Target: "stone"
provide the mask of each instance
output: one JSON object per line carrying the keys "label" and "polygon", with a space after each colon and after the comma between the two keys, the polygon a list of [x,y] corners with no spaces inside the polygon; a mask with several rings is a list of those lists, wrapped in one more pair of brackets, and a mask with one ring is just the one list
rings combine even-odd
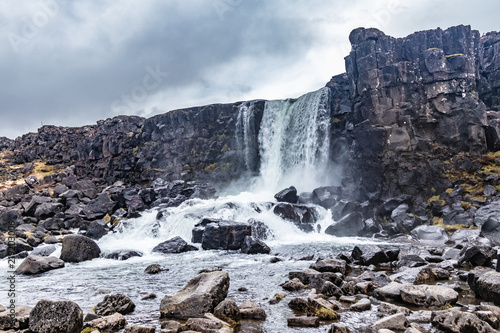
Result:
{"label": "stone", "polygon": [[215,307],[214,311],[214,315],[220,319],[227,322],[232,322],[236,323],[240,321],[241,319],[241,315],[240,310],[236,303],[232,300],[224,300]]}
{"label": "stone", "polygon": [[365,225],[363,215],[359,212],[355,211],[343,217],[336,223],[329,226],[325,229],[325,233],[336,236],[341,237],[351,237],[360,236],[365,228]]}
{"label": "stone", "polygon": [[152,264],[145,268],[145,273],[150,274],[157,274],[161,272],[162,271],[168,271],[168,269],[166,269],[162,268],[159,264]]}
{"label": "stone", "polygon": [[480,276],[475,283],[473,289],[477,296],[487,301],[493,302],[497,305],[500,305],[500,273],[495,271],[488,271]]}
{"label": "stone", "polygon": [[298,202],[297,189],[293,186],[290,187],[282,190],[274,195],[274,198],[279,202],[284,202],[294,204]]}
{"label": "stone", "polygon": [[446,303],[453,304],[457,302],[459,294],[454,290],[448,287],[436,285],[406,285],[401,288],[401,296],[402,300],[406,303],[412,304],[420,306],[434,306],[439,307],[445,305]]}
{"label": "stone", "polygon": [[337,201],[337,193],[341,192],[341,188],[334,186],[324,186],[326,187],[321,187],[314,189],[311,195],[311,202],[326,209],[329,209],[333,207]]}
{"label": "stone", "polygon": [[317,211],[313,208],[308,206],[291,204],[287,203],[280,203],[275,206],[273,210],[274,214],[278,216],[287,221],[291,222],[304,232],[309,232],[313,231],[313,225],[318,219],[318,215]]}
{"label": "stone", "polygon": [[25,329],[29,328],[29,316],[32,309],[33,308],[21,305],[16,305],[13,309],[9,307],[7,308],[0,306],[0,330],[4,330],[6,331],[10,329],[16,330]]}
{"label": "stone", "polygon": [[500,223],[497,219],[497,218],[490,217],[481,227],[480,235],[481,237],[485,237],[492,241],[493,242],[498,245],[500,245]]}
{"label": "stone", "polygon": [[332,324],[328,331],[328,333],[351,333],[350,329],[346,325],[338,323],[333,323],[335,324]]}
{"label": "stone", "polygon": [[280,286],[284,289],[288,291],[297,291],[305,289],[307,287],[297,278],[295,278],[282,284]]}
{"label": "stone", "polygon": [[226,298],[229,286],[229,277],[227,273],[222,271],[216,271],[208,273],[202,273],[191,280],[179,291],[165,296],[162,300],[160,306],[161,318],[184,318],[200,317],[207,312],[212,312],[216,306]]}
{"label": "stone", "polygon": [[376,288],[373,292],[373,296],[379,299],[384,300],[397,300],[401,299],[401,290],[404,285],[400,283],[395,282],[391,282],[385,286],[378,288]]}
{"label": "stone", "polygon": [[422,242],[427,243],[436,243],[443,244],[449,241],[449,235],[442,227],[436,226],[423,225],[418,227],[411,231],[411,235],[416,239]]}
{"label": "stone", "polygon": [[371,309],[371,303],[369,299],[364,298],[353,304],[349,307],[349,310],[358,312],[367,311]]}
{"label": "stone", "polygon": [[139,252],[132,250],[125,250],[121,251],[115,251],[106,255],[105,258],[109,259],[120,260],[125,260],[129,259],[133,257],[141,257],[144,255],[140,252]]}
{"label": "stone", "polygon": [[307,313],[307,312],[311,312],[311,306],[309,302],[308,301],[301,298],[293,298],[288,304],[289,308],[297,311]]}
{"label": "stone", "polygon": [[110,315],[115,313],[119,313],[124,315],[133,312],[135,308],[135,305],[130,298],[122,294],[118,293],[119,294],[106,295],[103,300],[96,305],[95,309],[95,313],[99,315],[105,316]]}
{"label": "stone", "polygon": [[99,318],[90,321],[85,324],[86,327],[91,327],[96,328],[102,331],[108,331],[117,330],[121,329],[127,325],[127,321],[123,315],[117,312],[116,313]]}
{"label": "stone", "polygon": [[69,235],[64,237],[62,243],[62,247],[60,259],[66,262],[80,262],[84,261],[91,260],[100,256],[101,250],[95,242],[89,238],[81,235]]}
{"label": "stone", "polygon": [[311,317],[303,316],[301,317],[295,317],[287,318],[287,323],[289,327],[319,327],[319,318],[317,317]]}
{"label": "stone", "polygon": [[251,226],[245,223],[225,221],[221,221],[217,223],[211,223],[205,226],[201,243],[204,250],[214,249],[225,250],[236,250],[241,249],[246,236],[251,236]]}
{"label": "stone", "polygon": [[319,260],[318,261],[310,266],[310,268],[319,272],[334,272],[332,273],[338,272],[342,274],[343,275],[345,275],[346,271],[346,261],[341,259],[336,259],[329,258],[325,259]]}
{"label": "stone", "polygon": [[481,228],[489,219],[491,219],[498,222],[497,218],[500,214],[500,202],[498,201],[494,201],[490,203],[479,208],[474,215],[474,225]]}
{"label": "stone", "polygon": [[107,214],[111,215],[114,211],[117,203],[113,201],[110,196],[108,192],[104,192],[99,194],[96,198],[90,201],[86,206],[83,211],[86,217],[90,220],[103,218]]}
{"label": "stone", "polygon": [[167,320],[169,321],[162,321],[161,324],[161,333],[177,333],[180,331],[181,325],[179,322],[171,320]]}
{"label": "stone", "polygon": [[352,253],[352,257],[356,260],[362,265],[368,266],[371,265],[377,265],[381,263],[388,262],[390,261],[388,257],[384,251],[379,247],[375,245],[360,245],[353,248]]}
{"label": "stone", "polygon": [[246,236],[244,240],[241,248],[241,252],[247,254],[268,254],[272,251],[271,250],[265,243],[258,239],[252,236]]}
{"label": "stone", "polygon": [[64,206],[60,203],[50,202],[46,202],[39,205],[38,205],[33,216],[39,220],[44,220],[54,216],[58,213],[62,212],[64,208]]}
{"label": "stone", "polygon": [[491,262],[496,252],[492,247],[480,244],[466,244],[464,248],[460,252],[459,264],[468,263],[474,266],[485,266],[487,267],[491,265]]}
{"label": "stone", "polygon": [[77,304],[71,301],[52,301],[41,299],[31,311],[29,317],[29,327],[31,331],[38,333],[55,333],[59,332],[64,333],[80,333],[83,326],[83,312]]}
{"label": "stone", "polygon": [[52,256],[47,256],[45,257],[33,255],[29,255],[18,267],[15,272],[16,274],[31,275],[36,274],[40,274],[54,269],[63,268],[65,264],[63,260]]}
{"label": "stone", "polygon": [[159,244],[153,248],[152,252],[158,252],[167,254],[178,253],[182,253],[190,251],[197,251],[197,248],[189,244],[179,236],[176,236],[172,238]]}
{"label": "stone", "polygon": [[404,314],[400,313],[398,313],[393,315],[387,316],[381,319],[374,323],[371,327],[374,331],[378,331],[382,329],[397,330],[402,331],[409,327],[411,325],[410,324]]}
{"label": "stone", "polygon": [[270,304],[272,305],[280,303],[286,296],[286,294],[282,292],[279,292],[274,295],[273,296],[269,301]]}
{"label": "stone", "polygon": [[475,311],[474,313],[479,319],[488,323],[492,328],[497,329],[500,327],[500,318],[490,311]]}
{"label": "stone", "polygon": [[489,324],[479,319],[475,314],[461,311],[457,310],[451,310],[449,311],[443,311],[435,315],[432,319],[432,324],[438,328],[447,332],[459,333],[464,332],[472,332],[491,333],[498,332],[489,325]]}
{"label": "stone", "polygon": [[239,307],[242,320],[243,319],[264,320],[265,320],[267,316],[264,309],[260,307],[255,303],[251,301],[247,300],[242,303]]}
{"label": "stone", "polygon": [[92,221],[87,227],[85,232],[85,236],[95,240],[97,240],[101,238],[105,235],[106,235],[108,231],[106,227],[106,225],[104,221]]}
{"label": "stone", "polygon": [[48,256],[54,252],[56,251],[56,247],[53,245],[47,245],[45,246],[39,246],[34,249],[30,254],[30,255],[37,256]]}
{"label": "stone", "polygon": [[385,302],[381,302],[378,308],[378,311],[383,313],[392,314],[401,313],[407,316],[411,314],[411,310],[407,308],[402,306],[398,306],[394,304]]}
{"label": "stone", "polygon": [[127,326],[124,331],[123,333],[155,333],[155,327],[151,326],[145,327],[147,326],[139,326],[136,325],[132,326]]}

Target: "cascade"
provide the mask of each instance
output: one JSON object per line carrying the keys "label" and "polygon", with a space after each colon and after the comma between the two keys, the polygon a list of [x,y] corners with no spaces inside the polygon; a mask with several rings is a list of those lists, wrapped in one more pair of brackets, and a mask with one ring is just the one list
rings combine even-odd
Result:
{"label": "cascade", "polygon": [[245,101],[238,108],[238,113],[236,121],[236,141],[238,149],[244,152],[245,167],[246,171],[257,171],[257,153],[258,149],[255,145],[255,141],[252,138],[252,133],[256,133],[254,117],[255,101]]}

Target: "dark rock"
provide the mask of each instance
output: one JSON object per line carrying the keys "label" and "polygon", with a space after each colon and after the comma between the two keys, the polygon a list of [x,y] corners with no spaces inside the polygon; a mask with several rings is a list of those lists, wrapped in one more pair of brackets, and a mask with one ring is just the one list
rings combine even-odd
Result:
{"label": "dark rock", "polygon": [[236,303],[232,300],[224,300],[215,307],[214,311],[214,315],[219,318],[225,321],[230,322],[239,322],[241,318],[241,315],[240,310]]}
{"label": "dark rock", "polygon": [[133,257],[142,257],[143,254],[140,252],[135,251],[131,250],[125,250],[123,251],[115,251],[106,255],[105,258],[109,259],[120,260],[126,260]]}
{"label": "dark rock", "polygon": [[423,266],[427,264],[427,263],[421,256],[413,254],[407,254],[409,255],[405,255],[401,256],[397,264],[397,267],[400,268],[410,267],[410,268]]}
{"label": "dark rock", "polygon": [[307,287],[297,278],[295,278],[282,284],[281,283],[281,287],[285,290],[290,291],[297,291],[305,289]]}
{"label": "dark rock", "polygon": [[494,242],[498,245],[500,245],[500,222],[496,219],[498,218],[489,218],[481,227],[480,235],[489,239],[493,242]]}
{"label": "dark rock", "polygon": [[290,307],[293,311],[294,310],[305,313],[309,312],[311,307],[308,301],[305,300],[300,298],[294,298],[288,303],[289,309]]}
{"label": "dark rock", "polygon": [[247,254],[269,254],[271,250],[265,243],[254,237],[250,236],[246,236],[243,243],[241,248],[241,252]]}
{"label": "dark rock", "polygon": [[328,331],[328,333],[349,333],[351,332],[349,328],[346,325],[338,323],[333,323]]}
{"label": "dark rock", "polygon": [[414,229],[411,233],[413,237],[422,242],[431,243],[440,243],[444,244],[449,240],[449,236],[447,232],[442,228],[438,226],[433,226],[423,225]]}
{"label": "dark rock", "polygon": [[487,301],[493,302],[498,305],[500,305],[500,273],[493,271],[488,271],[478,277],[476,281],[473,285],[469,284],[474,291],[478,297],[482,298]]}
{"label": "dark rock", "polygon": [[489,204],[483,206],[477,210],[474,216],[474,223],[477,227],[481,227],[491,218],[498,221],[498,217],[500,214],[500,201],[494,201]]}
{"label": "dark rock", "polygon": [[4,210],[0,209],[0,231],[8,231],[19,226],[23,224],[23,219],[22,221],[21,215],[17,209],[12,209]]}
{"label": "dark rock", "polygon": [[276,194],[275,194],[274,198],[279,202],[284,202],[294,204],[298,202],[297,189],[293,186],[290,187],[282,190]]}
{"label": "dark rock", "polygon": [[379,299],[384,300],[400,300],[401,298],[400,293],[401,295],[401,289],[404,285],[400,283],[395,282],[391,282],[385,286],[378,288],[376,288],[373,292],[373,296]]}
{"label": "dark rock", "polygon": [[185,318],[202,317],[204,313],[213,311],[217,305],[225,299],[227,295],[229,286],[229,277],[226,272],[218,271],[208,273],[202,273],[191,280],[180,291],[168,295],[163,298],[160,305],[161,318]]}
{"label": "dark rock", "polygon": [[311,265],[310,268],[315,270],[319,272],[334,272],[332,273],[338,272],[342,274],[343,276],[346,272],[346,263],[344,260],[338,259],[322,259]]}
{"label": "dark rock", "polygon": [[150,274],[157,274],[161,272],[162,271],[168,271],[168,269],[166,269],[162,268],[159,264],[151,264],[153,265],[149,265],[145,270],[145,273]]}
{"label": "dark rock", "polygon": [[[21,305],[16,305],[13,310],[8,308],[0,307],[4,311],[0,311],[0,330],[6,331],[11,329],[14,330],[18,330],[27,329],[29,326],[29,316],[32,309],[33,308]],[[11,316],[11,311],[14,311],[13,316]]]}
{"label": "dark rock", "polygon": [[180,237],[178,236],[177,236],[159,244],[153,248],[152,252],[158,252],[167,254],[170,253],[181,253],[190,251],[194,251],[199,250],[195,247],[190,245]]}
{"label": "dark rock", "polygon": [[243,319],[264,320],[265,320],[267,316],[264,310],[255,303],[251,301],[247,300],[248,301],[245,301],[239,306],[240,310],[241,318]]}
{"label": "dark rock", "polygon": [[352,252],[352,257],[356,260],[362,265],[368,266],[371,265],[377,265],[381,263],[388,262],[390,261],[388,257],[384,251],[379,247],[375,245],[358,245],[360,246],[355,246]]}
{"label": "dark rock", "polygon": [[58,213],[62,212],[64,208],[64,207],[61,203],[45,202],[47,203],[42,203],[38,205],[33,216],[39,220],[40,220],[49,219],[47,218],[53,217]]}
{"label": "dark rock", "polygon": [[105,295],[104,300],[97,304],[95,308],[95,313],[104,316],[111,315],[115,313],[119,313],[123,315],[133,312],[135,308],[135,305],[130,298],[122,294],[115,294],[111,295]]}
{"label": "dark rock", "polygon": [[88,198],[92,199],[96,198],[96,197],[98,193],[96,185],[91,181],[89,180],[81,180],[71,185],[71,189],[79,191],[85,196]]}
{"label": "dark rock", "polygon": [[318,205],[326,209],[329,209],[333,207],[337,201],[337,196],[341,191],[340,187],[330,186],[326,186],[324,187],[317,188],[312,192],[312,196],[311,198],[313,203]]}
{"label": "dark rock", "polygon": [[116,204],[110,197],[109,193],[106,192],[99,194],[96,198],[89,202],[83,211],[87,219],[91,220],[96,219],[101,219],[107,214],[111,215],[115,211]]}
{"label": "dark rock", "polygon": [[135,325],[133,326],[127,326],[125,329],[123,333],[155,333],[156,330],[155,327],[149,326],[150,327],[140,326]]}
{"label": "dark rock", "polygon": [[496,253],[494,249],[488,246],[480,244],[467,244],[460,252],[459,264],[468,263],[474,266],[490,266],[493,258]]}
{"label": "dark rock", "polygon": [[325,233],[336,236],[343,237],[350,237],[357,236],[361,235],[365,227],[362,214],[358,212],[353,212],[346,216],[336,223],[329,226],[325,231]]}
{"label": "dark rock", "polygon": [[32,310],[29,316],[29,327],[31,331],[39,333],[54,333],[58,332],[73,333],[79,333],[83,326],[83,312],[77,304],[71,301],[50,301],[41,299]]}
{"label": "dark rock", "polygon": [[249,219],[248,222],[251,226],[251,230],[252,236],[260,240],[265,240],[272,236],[272,232],[269,228],[264,222],[253,219]]}
{"label": "dark rock", "polygon": [[64,267],[64,261],[52,256],[48,256],[42,257],[43,256],[29,255],[19,266],[14,273],[18,274],[31,275],[36,274],[40,274],[46,272],[50,270],[56,269]]}
{"label": "dark rock", "polygon": [[95,259],[99,257],[101,250],[95,242],[89,238],[81,235],[69,235],[63,238],[61,255],[60,257],[63,261],[68,262],[78,262]]}
{"label": "dark rock", "polygon": [[301,317],[295,317],[287,318],[287,323],[289,327],[319,327],[319,322],[320,322],[318,317],[310,317],[305,316]]}
{"label": "dark rock", "polygon": [[294,205],[286,203],[280,203],[275,206],[273,210],[274,214],[278,215],[283,219],[294,223],[297,227],[306,232],[314,231],[312,225],[317,221],[318,217],[317,213],[315,209],[311,207],[299,205]]}
{"label": "dark rock", "polygon": [[114,314],[98,318],[86,323],[86,327],[92,327],[104,332],[108,331],[116,331],[122,329],[127,323],[124,316],[119,313],[114,313]]}
{"label": "dark rock", "polygon": [[210,223],[205,228],[202,239],[202,248],[206,250],[210,249],[229,250],[234,250],[241,249],[246,236],[251,236],[251,226],[245,223],[225,221],[222,221],[218,223]]}
{"label": "dark rock", "polygon": [[35,256],[48,256],[54,252],[56,251],[56,247],[53,245],[47,245],[45,246],[40,246],[34,249],[30,254],[30,255]]}
{"label": "dark rock", "polygon": [[95,240],[97,240],[101,238],[105,235],[106,235],[108,231],[106,227],[106,225],[104,221],[92,221],[87,227],[85,234],[85,236]]}

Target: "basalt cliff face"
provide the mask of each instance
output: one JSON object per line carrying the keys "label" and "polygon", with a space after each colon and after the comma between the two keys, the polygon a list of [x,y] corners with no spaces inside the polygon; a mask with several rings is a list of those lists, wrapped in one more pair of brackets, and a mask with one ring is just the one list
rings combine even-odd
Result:
{"label": "basalt cliff face", "polygon": [[[349,188],[352,196],[359,200],[379,201],[390,196],[408,194],[424,199],[431,194],[450,187],[450,181],[443,176],[444,161],[460,153],[479,154],[500,149],[500,33],[493,32],[483,35],[467,26],[458,26],[444,30],[440,29],[418,32],[404,38],[393,38],[376,29],[357,28],[349,35],[353,50],[346,58],[346,73],[335,76],[327,84],[331,99],[330,146],[331,163],[344,166],[344,185]],[[0,148],[9,152],[10,164],[20,164],[43,160],[48,164],[62,166],[74,165],[77,178],[97,178],[108,185],[118,180],[136,184],[148,184],[155,178],[209,181],[217,185],[225,184],[246,174],[254,175],[259,172],[260,160],[258,138],[266,101],[252,101],[252,107],[247,109],[245,131],[241,130],[241,111],[247,102],[213,105],[173,111],[147,119],[130,116],[121,116],[99,122],[95,125],[76,128],[44,126],[36,133],[27,134],[15,140],[0,139]]]}

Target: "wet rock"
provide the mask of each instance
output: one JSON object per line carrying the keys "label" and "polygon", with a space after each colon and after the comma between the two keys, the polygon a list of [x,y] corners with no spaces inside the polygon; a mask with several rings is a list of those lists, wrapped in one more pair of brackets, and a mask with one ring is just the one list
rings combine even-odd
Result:
{"label": "wet rock", "polygon": [[91,220],[103,218],[106,214],[112,215],[116,207],[116,202],[113,201],[110,196],[108,192],[103,192],[94,199],[88,203],[83,211],[87,219]]}
{"label": "wet rock", "polygon": [[317,317],[311,317],[303,316],[301,317],[295,317],[287,318],[287,323],[289,327],[319,327],[319,318]]}
{"label": "wet rock", "polygon": [[110,331],[117,330],[121,329],[127,325],[127,321],[123,315],[117,312],[116,313],[96,319],[90,321],[85,324],[86,327],[91,327],[99,329],[101,331]]}
{"label": "wet rock", "polygon": [[99,257],[101,250],[95,242],[89,238],[81,235],[69,235],[63,238],[61,256],[59,258],[65,262],[80,262],[93,259]]}
{"label": "wet rock", "polygon": [[373,291],[373,296],[379,299],[384,300],[397,300],[401,299],[401,289],[402,289],[404,285],[400,283],[394,282],[390,282],[390,283],[383,287],[377,288]]}
{"label": "wet rock", "polygon": [[[252,236],[260,240],[265,240],[272,236],[272,232],[269,228],[264,222],[253,219],[249,219],[248,222],[251,226],[252,231],[251,232]],[[200,237],[200,241],[201,243],[201,239]]]}
{"label": "wet rock", "polygon": [[309,312],[311,311],[310,307],[311,307],[308,301],[301,298],[293,298],[288,304],[288,305],[290,309],[305,313]]}
{"label": "wet rock", "polygon": [[65,266],[64,261],[58,258],[52,256],[48,256],[42,257],[44,256],[29,255],[19,266],[14,273],[19,274],[28,275],[39,274],[55,269],[62,268]]}
{"label": "wet rock", "polygon": [[420,306],[437,306],[437,307],[445,305],[446,303],[453,304],[457,302],[459,294],[454,290],[450,288],[444,286],[432,285],[406,285],[401,288],[401,297],[404,302]]}
{"label": "wet rock", "polygon": [[141,296],[141,300],[145,300],[154,299],[158,296],[157,295],[153,293],[150,293],[146,295],[142,297]]}
{"label": "wet rock", "polygon": [[125,260],[129,259],[133,257],[142,257],[143,253],[131,250],[124,250],[122,251],[115,251],[106,255],[105,258],[108,259],[121,260]]}
{"label": "wet rock", "polygon": [[95,240],[97,240],[101,238],[105,235],[106,235],[108,231],[106,227],[106,223],[103,221],[92,221],[87,227],[86,231],[85,232],[85,236]]}
{"label": "wet rock", "polygon": [[241,252],[247,254],[269,254],[271,250],[265,243],[254,237],[250,236],[246,236],[244,240],[241,248]]}
{"label": "wet rock", "polygon": [[345,275],[346,271],[346,265],[347,267],[346,261],[341,259],[336,259],[328,258],[326,259],[318,260],[318,261],[310,266],[310,268],[315,270],[319,272],[334,272],[332,273],[338,272],[342,274],[343,275]]}
{"label": "wet rock", "polygon": [[368,266],[371,265],[378,265],[378,264],[390,261],[388,257],[384,251],[379,247],[375,245],[358,245],[360,246],[355,246],[352,252],[352,257],[356,260],[362,265]]}
{"label": "wet rock", "polygon": [[167,254],[172,253],[182,253],[190,251],[195,251],[199,250],[194,246],[190,245],[180,237],[176,236],[166,241],[159,244],[153,248],[152,252],[158,252]]}
{"label": "wet rock", "polygon": [[391,303],[381,302],[378,308],[378,311],[383,313],[392,314],[401,313],[405,315],[406,316],[410,315],[411,311],[411,310],[405,307],[392,304]]}
{"label": "wet rock", "polygon": [[41,299],[35,306],[30,313],[29,318],[29,327],[31,331],[39,333],[52,333],[56,332],[79,333],[83,326],[83,312],[77,304],[71,301],[52,301]]}
{"label": "wet rock", "polygon": [[279,202],[284,202],[294,204],[298,202],[297,189],[293,186],[290,187],[282,190],[274,195],[274,198]]}
{"label": "wet rock", "polygon": [[89,180],[81,180],[71,185],[71,189],[79,191],[86,197],[92,199],[96,198],[98,193],[96,185],[91,181]]}
{"label": "wet rock", "polygon": [[460,253],[459,264],[468,263],[474,266],[486,266],[486,267],[490,266],[493,258],[496,253],[494,249],[488,246],[476,243],[477,244],[468,244],[462,249]]}
{"label": "wet rock", "polygon": [[220,319],[227,322],[232,323],[238,323],[241,319],[241,315],[240,310],[236,303],[232,300],[224,300],[215,307],[214,311],[214,315]]}
{"label": "wet rock", "polygon": [[224,300],[227,295],[229,284],[229,277],[226,272],[218,271],[200,274],[191,280],[180,291],[168,295],[163,298],[160,305],[161,318],[184,318],[199,317],[208,312],[212,312],[217,305]]}
{"label": "wet rock", "polygon": [[420,270],[415,277],[414,284],[428,284],[436,281],[443,280],[447,280],[451,277],[451,273],[448,271],[438,267],[434,267],[428,266],[427,267],[420,269]]}
{"label": "wet rock", "polygon": [[[29,316],[32,309],[33,308],[21,305],[18,305],[13,308],[15,309],[8,308],[4,308],[0,306],[0,330],[4,330],[6,331],[10,329],[16,330],[23,329],[27,329],[29,326]],[[13,316],[10,315],[13,314]]]}
{"label": "wet rock", "polygon": [[479,332],[490,333],[497,332],[490,325],[483,321],[478,318],[475,314],[461,311],[457,310],[452,310],[448,311],[444,311],[436,314],[432,319],[432,324],[438,328],[447,332]]}
{"label": "wet rock", "polygon": [[500,318],[490,311],[475,311],[474,314],[481,320],[489,324],[492,328],[497,329],[500,327]]}
{"label": "wet rock", "polygon": [[133,325],[135,326],[127,326],[124,331],[123,333],[155,333],[155,327],[149,326],[148,327],[144,326],[139,326]]}
{"label": "wet rock", "polygon": [[161,272],[162,271],[168,271],[168,269],[166,269],[162,268],[159,264],[152,264],[145,268],[145,273],[150,274],[157,274]]}
{"label": "wet rock", "polygon": [[282,284],[281,285],[282,288],[288,291],[297,291],[305,289],[307,287],[297,278],[295,278]]}
{"label": "wet rock", "polygon": [[479,297],[487,301],[493,302],[498,305],[500,305],[500,273],[493,271],[487,271],[479,277],[473,285],[469,284],[476,294]]}
{"label": "wet rock", "polygon": [[30,255],[35,256],[48,256],[54,252],[56,251],[56,247],[53,245],[48,245],[44,246],[39,246],[32,251]]}
{"label": "wet rock", "polygon": [[400,313],[392,315],[383,318],[374,323],[371,327],[374,331],[377,331],[382,329],[386,329],[398,331],[403,331],[410,326],[410,324],[404,314]]}
{"label": "wet rock", "polygon": [[324,187],[316,188],[312,193],[311,199],[313,203],[322,207],[326,209],[329,209],[333,207],[337,201],[337,194],[342,190],[338,187],[334,186],[326,186]]}
{"label": "wet rock", "polygon": [[309,232],[313,231],[313,224],[317,221],[318,215],[315,209],[311,207],[300,205],[296,205],[285,203],[281,203],[274,206],[273,213],[285,220],[289,221],[293,223],[300,229],[305,232]]}
{"label": "wet rock", "polygon": [[414,238],[422,242],[427,243],[439,243],[443,244],[449,241],[449,236],[447,232],[442,228],[438,226],[433,226],[423,225],[414,229],[411,234]]}
{"label": "wet rock", "polygon": [[96,305],[95,312],[96,314],[104,316],[110,315],[114,313],[119,313],[124,315],[133,312],[135,308],[135,305],[130,298],[122,294],[118,294],[108,295],[105,296],[103,301],[102,301]]}
{"label": "wet rock", "polygon": [[269,301],[270,304],[272,305],[280,303],[286,296],[286,294],[282,292],[279,292],[274,295],[273,296]]}
{"label": "wet rock", "polygon": [[349,307],[349,310],[358,312],[367,311],[371,309],[371,304],[370,300],[365,298],[366,299],[362,299],[357,302],[353,304]]}
{"label": "wet rock", "polygon": [[244,302],[239,306],[241,317],[243,319],[265,320],[267,316],[263,308],[259,307],[256,303],[248,300]]}
{"label": "wet rock", "polygon": [[333,323],[328,331],[328,333],[349,333],[351,332],[349,328],[346,325],[338,323]]}
{"label": "wet rock", "polygon": [[474,216],[474,224],[478,227],[482,227],[490,218],[494,220],[494,221],[498,221],[497,218],[500,214],[500,201],[494,201],[490,203],[479,208],[476,212]]}
{"label": "wet rock", "polygon": [[162,321],[161,324],[161,333],[177,333],[180,331],[181,325],[179,322],[171,320],[167,320],[169,321]]}
{"label": "wet rock", "polygon": [[329,226],[325,231],[325,233],[336,236],[341,237],[352,237],[361,235],[364,229],[365,229],[365,225],[363,215],[359,212],[355,211],[345,216],[340,220],[336,223]]}
{"label": "wet rock", "polygon": [[246,236],[251,236],[251,226],[245,223],[225,221],[221,221],[217,223],[211,223],[207,225],[204,230],[201,244],[203,249],[236,250],[241,249],[243,243]]}
{"label": "wet rock", "polygon": [[482,226],[481,228],[480,235],[487,238],[498,245],[500,245],[500,222],[495,218],[489,218]]}

